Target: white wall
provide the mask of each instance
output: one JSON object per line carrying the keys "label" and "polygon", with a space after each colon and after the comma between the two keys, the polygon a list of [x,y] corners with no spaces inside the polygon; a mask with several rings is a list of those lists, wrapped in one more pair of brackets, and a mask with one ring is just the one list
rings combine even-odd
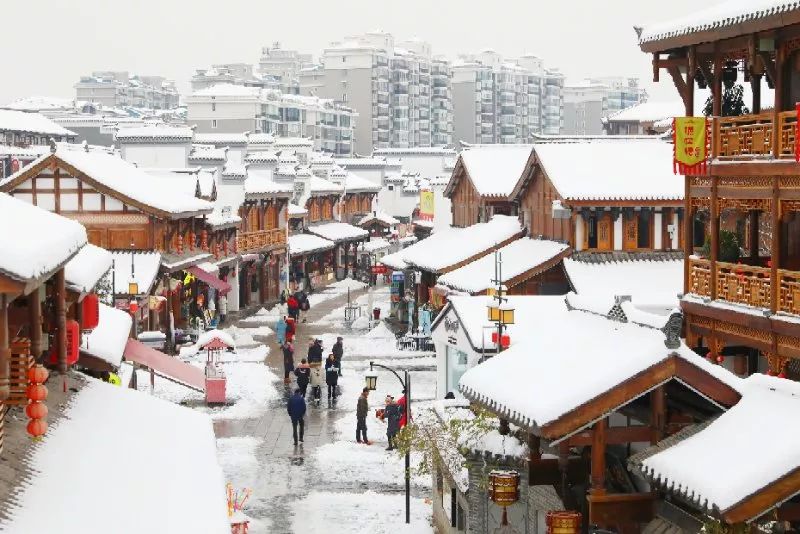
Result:
{"label": "white wall", "polygon": [[121,145],[121,154],[122,158],[131,163],[135,164],[141,168],[183,168],[187,167],[190,148],[188,142],[185,146],[136,144],[137,145]]}
{"label": "white wall", "polygon": [[[445,318],[441,319],[432,331],[432,338],[435,344],[437,369],[436,374],[436,399],[443,399],[447,392],[447,347],[451,346],[467,354],[467,370],[478,365],[481,355],[474,350],[468,340],[463,326],[454,311],[450,307]],[[445,319],[458,322],[458,331],[454,332],[445,330]],[[463,398],[457,388],[450,389],[457,397]]]}

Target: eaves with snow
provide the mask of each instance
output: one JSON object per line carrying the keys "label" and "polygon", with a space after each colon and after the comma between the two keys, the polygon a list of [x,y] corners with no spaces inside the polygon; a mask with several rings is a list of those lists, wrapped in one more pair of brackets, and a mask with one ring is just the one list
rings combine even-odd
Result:
{"label": "eaves with snow", "polygon": [[449,182],[445,190],[445,196],[451,196],[461,180],[468,179],[481,197],[491,197],[503,199],[511,196],[517,183],[521,180],[531,153],[532,145],[494,145],[486,146],[472,147],[462,151],[457,161]]}

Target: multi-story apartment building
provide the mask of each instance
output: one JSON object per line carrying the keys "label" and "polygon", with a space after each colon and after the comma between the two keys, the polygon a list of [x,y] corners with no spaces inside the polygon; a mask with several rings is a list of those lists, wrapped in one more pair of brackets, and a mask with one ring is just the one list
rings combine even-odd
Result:
{"label": "multi-story apartment building", "polygon": [[587,79],[574,84],[569,84],[564,87],[564,127],[562,133],[570,135],[598,135],[603,133],[603,119],[646,100],[646,92],[639,84],[639,80],[635,78],[608,77]]}
{"label": "multi-story apartment building", "polygon": [[76,93],[76,100],[98,103],[111,108],[127,106],[152,109],[172,109],[179,106],[179,96],[174,83],[160,76],[130,76],[127,71],[95,71],[89,76],[82,76],[75,85]]}
{"label": "multi-story apartment building", "polygon": [[272,75],[255,73],[253,65],[245,63],[227,63],[225,64],[214,64],[210,69],[197,69],[191,81],[192,90],[196,91],[224,83],[269,89],[286,92],[280,77]]}
{"label": "multi-story apartment building", "polygon": [[303,69],[300,74],[300,89],[302,94],[317,95],[340,101],[353,108],[360,116],[355,134],[356,140],[355,151],[361,154],[369,154],[375,148],[399,147],[408,148],[450,144],[452,140],[451,134],[452,114],[450,102],[449,67],[446,61],[432,58],[430,44],[417,40],[396,43],[390,33],[374,32],[348,38],[342,42],[334,43],[324,50],[320,66]]}
{"label": "multi-story apartment building", "polygon": [[316,150],[339,155],[351,155],[353,150],[354,111],[329,99],[281,93],[277,91],[239,85],[223,84],[195,91],[187,100],[188,122],[197,125],[198,133],[230,133],[253,132],[272,133],[279,137],[301,137],[312,139]]}
{"label": "multi-story apartment building", "polygon": [[280,83],[282,92],[293,94],[298,94],[300,91],[299,76],[301,70],[312,63],[312,58],[310,54],[302,54],[295,50],[282,49],[279,42],[274,42],[272,47],[263,47],[261,56],[259,62],[259,71],[262,76],[274,79]]}
{"label": "multi-story apartment building", "polygon": [[527,56],[514,60],[506,60],[491,49],[474,56],[463,56],[452,65],[452,80],[453,136],[457,140],[469,143],[499,143],[510,144],[531,142],[534,134],[559,134],[561,129],[563,105],[562,97],[563,77],[558,71],[545,69],[540,59],[534,56]]}

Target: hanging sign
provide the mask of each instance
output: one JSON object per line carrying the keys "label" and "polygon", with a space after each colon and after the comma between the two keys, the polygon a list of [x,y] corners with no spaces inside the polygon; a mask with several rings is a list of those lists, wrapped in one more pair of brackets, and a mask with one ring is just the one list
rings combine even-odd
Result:
{"label": "hanging sign", "polygon": [[431,191],[420,191],[420,215],[419,213],[420,219],[433,220],[434,214],[434,193]]}
{"label": "hanging sign", "polygon": [[706,117],[675,117],[673,121],[673,131],[674,153],[673,170],[674,174],[693,175],[701,175],[706,173],[706,163],[709,153],[708,147],[709,141],[707,122]]}

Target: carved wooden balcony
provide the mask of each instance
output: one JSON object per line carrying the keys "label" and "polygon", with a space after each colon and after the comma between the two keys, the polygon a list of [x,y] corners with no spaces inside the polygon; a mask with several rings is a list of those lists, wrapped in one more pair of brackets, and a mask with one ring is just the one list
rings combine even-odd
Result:
{"label": "carved wooden balcony", "polygon": [[691,293],[700,296],[711,296],[711,277],[710,262],[707,260],[693,257],[689,259],[690,265],[689,289]]}
{"label": "carved wooden balcony", "polygon": [[778,269],[779,284],[778,305],[779,311],[793,314],[800,315],[800,272]]}
{"label": "carved wooden balcony", "polygon": [[252,252],[264,249],[276,245],[285,244],[285,231],[282,229],[273,229],[271,230],[262,230],[237,234],[237,246],[240,253]]}
{"label": "carved wooden balcony", "polygon": [[712,156],[719,161],[757,161],[761,160],[774,161],[775,159],[790,160],[794,158],[797,115],[796,110],[778,113],[771,112],[730,117],[714,117],[713,125]]}

